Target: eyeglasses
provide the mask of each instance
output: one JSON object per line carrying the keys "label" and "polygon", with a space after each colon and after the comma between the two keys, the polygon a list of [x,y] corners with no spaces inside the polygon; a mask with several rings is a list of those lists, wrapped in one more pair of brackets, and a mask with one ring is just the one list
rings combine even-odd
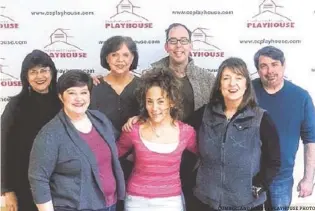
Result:
{"label": "eyeglasses", "polygon": [[186,45],[190,43],[190,40],[187,38],[183,38],[179,39],[175,38],[169,38],[167,41],[169,44],[176,45],[179,41],[181,45]]}
{"label": "eyeglasses", "polygon": [[44,68],[37,69],[33,69],[29,70],[28,74],[30,74],[28,75],[33,77],[38,75],[37,74],[45,75],[50,72],[50,68],[48,67],[42,67]]}

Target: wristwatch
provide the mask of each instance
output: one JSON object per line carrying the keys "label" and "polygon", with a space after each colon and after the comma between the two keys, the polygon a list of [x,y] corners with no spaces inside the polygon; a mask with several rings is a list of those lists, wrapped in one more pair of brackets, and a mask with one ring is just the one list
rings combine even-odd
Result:
{"label": "wristwatch", "polygon": [[264,192],[264,188],[263,187],[253,186],[252,187],[252,192],[254,197],[257,198],[258,198],[261,193]]}

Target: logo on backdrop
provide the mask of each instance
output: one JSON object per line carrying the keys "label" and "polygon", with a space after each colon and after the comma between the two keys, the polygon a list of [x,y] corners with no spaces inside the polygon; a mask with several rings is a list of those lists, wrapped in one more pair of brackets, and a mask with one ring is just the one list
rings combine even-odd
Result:
{"label": "logo on backdrop", "polygon": [[6,13],[6,7],[4,6],[0,6],[0,29],[15,29],[19,28],[19,24],[15,21],[13,17],[11,17],[11,15]]}
{"label": "logo on backdrop", "polygon": [[263,0],[261,4],[258,7],[258,13],[255,14],[247,23],[247,28],[293,28],[295,27],[295,23],[291,20],[291,18],[281,13],[279,10],[285,7],[276,4],[274,0]]}
{"label": "logo on backdrop", "polygon": [[211,41],[212,36],[209,35],[208,29],[199,27],[192,31],[192,38],[191,36],[192,45],[193,51],[192,49],[191,56],[194,57],[224,57],[224,52],[216,45]]}
{"label": "logo on backdrop", "polygon": [[12,86],[22,86],[21,82],[17,77],[10,73],[9,65],[6,64],[5,58],[0,58],[0,85],[1,87]]}
{"label": "logo on backdrop", "polygon": [[110,19],[105,22],[105,28],[113,28],[117,29],[122,28],[151,28],[153,27],[153,23],[151,22],[145,17],[139,14],[137,9],[141,7],[135,5],[129,0],[121,0],[116,6],[115,13],[111,16],[108,18]]}
{"label": "logo on backdrop", "polygon": [[71,58],[85,58],[87,57],[87,53],[82,50],[79,46],[71,42],[73,41],[70,39],[74,37],[68,34],[68,29],[57,28],[57,29],[52,32],[49,38],[49,44],[47,44],[44,48],[45,51],[53,58],[66,58],[64,59]]}

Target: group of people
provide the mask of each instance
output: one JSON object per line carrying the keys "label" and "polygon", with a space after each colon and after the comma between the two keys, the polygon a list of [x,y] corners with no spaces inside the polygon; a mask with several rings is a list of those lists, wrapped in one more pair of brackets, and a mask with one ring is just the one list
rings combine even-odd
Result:
{"label": "group of people", "polygon": [[307,91],[284,79],[285,57],[281,50],[272,46],[261,48],[253,57],[260,78],[251,80],[247,65],[242,59],[234,57],[228,58],[221,63],[216,76],[206,69],[196,66],[189,55],[192,49],[191,32],[184,24],[173,23],[166,30],[165,48],[168,56],[154,63],[138,77],[131,73],[137,69],[139,56],[136,44],[129,36],[113,36],[104,43],[100,55],[100,64],[110,72],[102,77],[93,77],[79,70],[70,70],[57,78],[57,71],[53,61],[47,54],[39,50],[32,51],[24,59],[21,72],[22,90],[8,102],[1,117],[1,190],[8,211],[84,211],[163,211],[268,210],[289,209],[292,197],[294,161],[301,137],[304,145],[304,176],[298,184],[299,197],[306,197],[312,194],[314,185],[315,165],[315,111],[313,102]]}

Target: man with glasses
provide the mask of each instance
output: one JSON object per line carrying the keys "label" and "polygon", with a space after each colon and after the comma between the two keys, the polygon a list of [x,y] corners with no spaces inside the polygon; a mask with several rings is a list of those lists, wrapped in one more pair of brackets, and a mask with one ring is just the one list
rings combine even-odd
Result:
{"label": "man with glasses", "polygon": [[[182,90],[184,113],[182,120],[186,123],[191,124],[192,117],[194,112],[205,104],[209,102],[211,89],[213,85],[215,77],[211,72],[206,69],[196,66],[193,60],[190,56],[192,49],[191,37],[192,33],[185,25],[178,23],[173,23],[165,30],[166,34],[166,41],[164,47],[169,56],[166,57],[150,65],[153,67],[167,67],[172,70],[182,83]],[[185,151],[182,159],[180,172],[187,211],[194,210],[195,199],[193,195],[192,188],[194,187],[196,178],[192,171],[193,168],[196,163],[196,156],[187,151]]]}
{"label": "man with glasses", "polygon": [[182,92],[184,100],[183,104],[184,106],[184,114],[183,121],[189,124],[189,120],[194,111],[198,109],[209,101],[211,88],[213,84],[215,77],[211,72],[206,69],[199,67],[195,65],[193,60],[190,56],[192,49],[191,37],[192,33],[185,25],[178,23],[173,23],[165,30],[166,34],[166,42],[164,47],[169,56],[166,57],[150,65],[153,67],[169,67],[182,82],[183,85]]}

